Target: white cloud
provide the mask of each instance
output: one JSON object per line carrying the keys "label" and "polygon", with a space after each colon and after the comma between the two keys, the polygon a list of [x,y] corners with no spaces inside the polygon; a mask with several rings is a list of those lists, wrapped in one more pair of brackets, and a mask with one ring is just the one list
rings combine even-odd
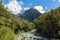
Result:
{"label": "white cloud", "polygon": [[29,7],[25,7],[24,10],[29,10],[30,8]]}
{"label": "white cloud", "polygon": [[52,0],[55,2],[57,0]]}
{"label": "white cloud", "polygon": [[59,1],[60,3],[60,0]]}
{"label": "white cloud", "polygon": [[22,5],[25,3],[22,1],[20,1],[19,4]]}
{"label": "white cloud", "polygon": [[55,2],[56,1],[60,2],[60,0],[52,0]]}
{"label": "white cloud", "polygon": [[22,10],[21,4],[20,6],[19,3],[15,0],[11,0],[7,5],[8,10],[12,11],[13,14],[17,14],[21,12],[20,11]]}
{"label": "white cloud", "polygon": [[43,14],[45,12],[42,6],[36,6],[33,8],[39,11],[39,12]]}

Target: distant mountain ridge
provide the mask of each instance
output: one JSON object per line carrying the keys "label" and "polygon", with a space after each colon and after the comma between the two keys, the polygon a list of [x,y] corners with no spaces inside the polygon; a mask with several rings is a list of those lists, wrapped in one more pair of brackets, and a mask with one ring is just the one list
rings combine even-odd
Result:
{"label": "distant mountain ridge", "polygon": [[38,10],[32,8],[28,10],[27,10],[22,14],[19,13],[17,16],[22,18],[31,22],[33,22],[34,19],[38,18],[41,14]]}

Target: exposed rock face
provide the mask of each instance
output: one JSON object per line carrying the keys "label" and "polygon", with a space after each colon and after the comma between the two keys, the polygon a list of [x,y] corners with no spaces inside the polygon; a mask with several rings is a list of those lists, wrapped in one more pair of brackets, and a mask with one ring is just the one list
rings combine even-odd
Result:
{"label": "exposed rock face", "polygon": [[28,33],[24,33],[16,35],[16,40],[35,40],[31,37],[34,36],[34,34],[30,32],[26,32]]}
{"label": "exposed rock face", "polygon": [[34,38],[31,38],[26,35],[22,36],[24,35],[17,35],[16,38],[16,40],[32,40]]}
{"label": "exposed rock face", "polygon": [[45,38],[39,37],[34,35],[30,33],[24,33],[16,35],[16,40],[48,40]]}

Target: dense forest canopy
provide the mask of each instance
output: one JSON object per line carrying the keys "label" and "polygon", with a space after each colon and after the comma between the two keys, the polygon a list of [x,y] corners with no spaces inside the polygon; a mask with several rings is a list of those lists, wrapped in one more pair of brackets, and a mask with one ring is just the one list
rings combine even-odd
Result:
{"label": "dense forest canopy", "polygon": [[44,14],[42,14],[39,18],[34,21],[34,23],[36,26],[37,32],[35,32],[39,34],[37,35],[43,36],[49,38],[53,38],[60,39],[60,7],[59,7],[55,9],[52,9]]}
{"label": "dense forest canopy", "polygon": [[[16,36],[14,34],[17,34],[23,31],[23,32],[31,31],[32,29],[34,29],[34,24],[32,22],[29,22],[17,17],[10,12],[8,11],[8,12],[6,8],[4,8],[4,5],[3,5],[0,3],[0,33],[1,35],[0,35],[0,38],[1,40],[13,40],[14,37]],[[2,39],[6,37],[6,39]],[[11,37],[9,35],[11,35]],[[8,31],[11,30],[11,31]],[[8,34],[8,35],[5,34]],[[9,37],[6,36],[9,36]],[[12,39],[9,39],[12,38]],[[3,38],[2,37],[3,36]],[[2,34],[3,33],[3,34]],[[14,35],[14,36],[13,35]],[[10,38],[9,37],[10,37]]]}

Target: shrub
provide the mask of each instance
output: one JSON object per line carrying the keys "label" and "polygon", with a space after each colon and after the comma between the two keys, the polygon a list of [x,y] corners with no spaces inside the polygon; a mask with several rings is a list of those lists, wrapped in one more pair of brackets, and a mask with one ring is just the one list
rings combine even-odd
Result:
{"label": "shrub", "polygon": [[1,27],[0,30],[0,40],[14,40],[15,34],[14,33],[10,28],[6,27]]}

